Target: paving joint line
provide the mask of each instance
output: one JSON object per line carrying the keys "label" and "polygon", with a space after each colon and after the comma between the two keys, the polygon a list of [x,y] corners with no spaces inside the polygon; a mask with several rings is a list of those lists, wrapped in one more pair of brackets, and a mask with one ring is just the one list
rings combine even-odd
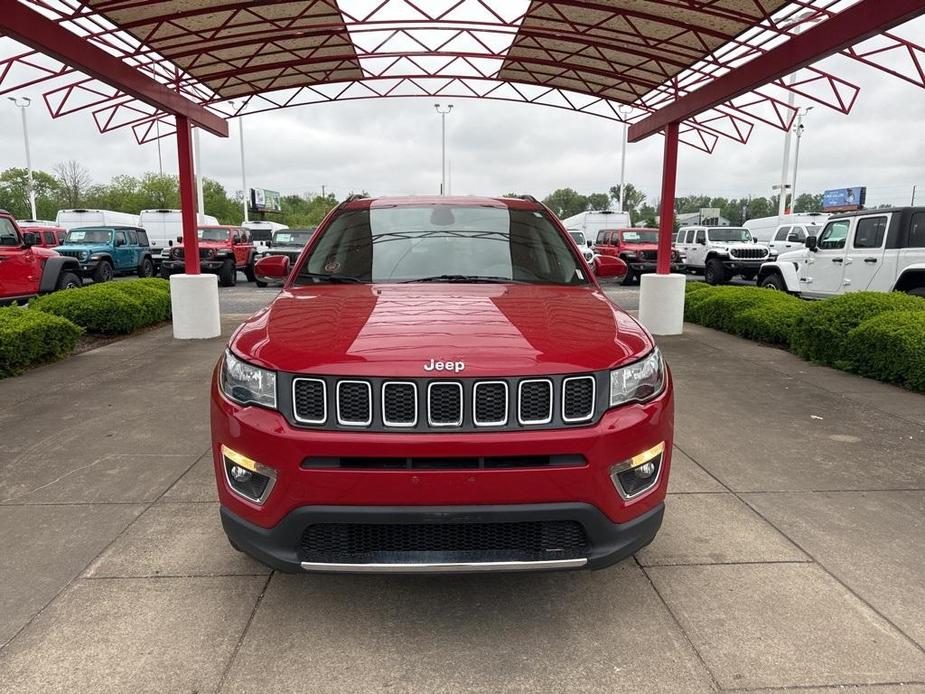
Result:
{"label": "paving joint line", "polygon": [[250,627],[266,593],[272,579],[276,574],[276,570],[271,570],[264,583],[263,587],[256,600],[247,621],[244,626],[219,680],[216,690],[219,693],[223,691],[228,677],[239,652],[243,644]]}

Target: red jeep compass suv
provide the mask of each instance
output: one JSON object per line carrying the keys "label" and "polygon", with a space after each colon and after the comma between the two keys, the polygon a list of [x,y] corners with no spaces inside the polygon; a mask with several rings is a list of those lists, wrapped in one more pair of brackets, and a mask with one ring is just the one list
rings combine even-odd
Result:
{"label": "red jeep compass suv", "polygon": [[[237,329],[214,372],[211,400],[213,453],[224,528],[233,546],[282,571],[385,572],[403,573],[537,570],[608,566],[651,542],[661,524],[674,434],[671,375],[647,330],[606,298],[580,253],[553,214],[533,199],[422,197],[348,200],[328,216],[292,268],[284,255],[259,260],[258,275],[287,278],[278,297]],[[626,269],[619,259],[606,258],[598,266],[599,276],[621,275]]]}

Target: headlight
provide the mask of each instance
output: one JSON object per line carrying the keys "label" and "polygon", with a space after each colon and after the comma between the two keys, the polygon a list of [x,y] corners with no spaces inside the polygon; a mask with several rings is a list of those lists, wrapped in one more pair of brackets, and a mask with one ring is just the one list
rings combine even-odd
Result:
{"label": "headlight", "polygon": [[633,401],[646,401],[657,395],[662,391],[665,381],[664,364],[659,351],[656,347],[648,356],[641,360],[622,368],[611,371],[610,394],[610,406],[613,407]]}
{"label": "headlight", "polygon": [[256,404],[275,409],[276,405],[276,373],[257,367],[235,357],[230,351],[226,350],[221,373],[220,383],[222,392],[229,398],[241,404]]}
{"label": "headlight", "polygon": [[629,260],[636,260],[637,258],[637,254],[633,252],[628,252],[624,254],[625,258]]}
{"label": "headlight", "polygon": [[770,249],[769,252],[769,257],[776,257],[779,253],[779,251],[775,249]]}
{"label": "headlight", "polygon": [[216,249],[207,249],[206,252],[206,256],[207,258],[211,258],[215,257],[216,253]]}
{"label": "headlight", "polygon": [[80,260],[87,260],[89,257],[89,252],[87,251],[81,251],[79,255]]}

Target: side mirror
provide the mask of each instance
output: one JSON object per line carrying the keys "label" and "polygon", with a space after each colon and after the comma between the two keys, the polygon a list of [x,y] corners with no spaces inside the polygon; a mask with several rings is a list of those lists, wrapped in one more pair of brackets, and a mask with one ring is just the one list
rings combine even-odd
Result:
{"label": "side mirror", "polygon": [[273,243],[272,240],[267,240],[266,242],[266,246],[267,248],[271,248]]}
{"label": "side mirror", "polygon": [[118,247],[124,246],[126,243],[126,241],[122,239],[117,239],[115,242],[115,246]]}
{"label": "side mirror", "polygon": [[23,234],[23,245],[27,248],[34,246],[39,245],[40,242],[38,234],[31,232],[27,232]]}
{"label": "side mirror", "polygon": [[787,242],[799,242],[800,239],[799,234],[794,233],[790,233],[787,238]]}
{"label": "side mirror", "polygon": [[182,240],[182,236],[177,236],[176,239],[177,243],[182,243],[183,239]]}
{"label": "side mirror", "polygon": [[614,256],[600,256],[595,265],[595,274],[599,277],[603,278],[614,277],[624,277],[628,270],[626,263],[621,259]]}
{"label": "side mirror", "polygon": [[593,246],[593,243],[590,239],[586,241],[587,246],[590,248],[594,247]]}
{"label": "side mirror", "polygon": [[258,260],[255,264],[254,273],[259,276],[266,278],[277,279],[284,279],[289,275],[290,267],[289,256],[276,255],[278,256],[267,256]]}
{"label": "side mirror", "polygon": [[234,244],[238,244],[242,242],[241,236],[236,234],[232,238],[232,243]]}
{"label": "side mirror", "polygon": [[173,240],[168,240],[168,245],[172,247],[174,243]]}
{"label": "side mirror", "polygon": [[804,244],[806,248],[807,248],[811,251],[816,251],[818,247],[817,238],[816,236],[808,236],[805,240]]}

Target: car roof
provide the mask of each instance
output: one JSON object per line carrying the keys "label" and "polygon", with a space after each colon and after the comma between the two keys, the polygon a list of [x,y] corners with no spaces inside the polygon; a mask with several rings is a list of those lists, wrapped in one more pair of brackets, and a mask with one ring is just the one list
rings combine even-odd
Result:
{"label": "car roof", "polygon": [[413,195],[415,196],[387,196],[375,198],[365,198],[349,199],[342,204],[343,209],[364,209],[406,206],[417,206],[440,205],[463,207],[485,207],[538,210],[544,207],[533,198],[522,198],[469,196]]}
{"label": "car roof", "polygon": [[831,214],[828,221],[832,221],[836,219],[849,218],[859,216],[864,216],[876,214],[899,213],[909,211],[913,213],[925,212],[925,207],[899,206],[898,207],[880,208],[876,208],[860,210],[848,212],[836,212]]}

